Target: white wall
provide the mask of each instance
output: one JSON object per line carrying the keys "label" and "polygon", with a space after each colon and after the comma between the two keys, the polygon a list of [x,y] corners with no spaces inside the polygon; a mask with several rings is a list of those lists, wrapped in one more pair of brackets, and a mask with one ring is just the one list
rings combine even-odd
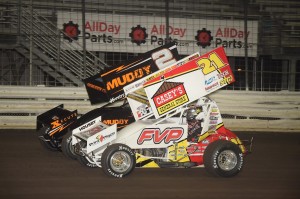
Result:
{"label": "white wall", "polygon": [[[229,115],[231,118],[225,117],[223,118],[225,126],[234,131],[259,131],[282,132],[300,132],[300,93],[287,91],[277,92],[227,91],[223,90],[211,94],[210,97],[216,101],[221,111],[222,115]],[[36,124],[36,116],[60,104],[64,104],[66,109],[73,110],[77,109],[79,114],[83,114],[95,108],[103,105],[103,104],[91,106],[84,87],[79,88],[53,87],[26,87],[0,86],[0,128],[5,129],[34,129]],[[14,114],[12,116],[4,116],[4,113]],[[18,116],[25,113],[28,116]]]}

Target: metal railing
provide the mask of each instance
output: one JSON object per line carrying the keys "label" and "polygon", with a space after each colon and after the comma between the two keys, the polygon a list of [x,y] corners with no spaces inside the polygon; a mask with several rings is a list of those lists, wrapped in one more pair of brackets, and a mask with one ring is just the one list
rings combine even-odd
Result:
{"label": "metal railing", "polygon": [[[54,70],[52,71],[44,71],[47,72],[62,73],[65,77],[71,79],[70,76],[74,76],[79,79],[79,80],[93,75],[99,72],[109,66],[100,59],[90,52],[86,50],[86,55],[85,60],[82,47],[79,42],[70,38],[68,39],[73,42],[71,42],[64,40],[63,37],[68,37],[63,31],[59,29],[50,21],[33,10],[29,8],[22,7],[21,12],[22,13],[15,13],[15,16],[20,15],[21,17],[19,27],[20,25],[20,44],[29,48],[33,48],[36,50],[47,56],[50,61],[55,62],[52,66]],[[28,43],[32,38],[33,46]],[[62,68],[69,72],[69,74],[66,72],[62,72]],[[35,53],[36,57],[41,53]],[[15,17],[16,23],[19,20]],[[44,66],[38,66],[42,68]]]}

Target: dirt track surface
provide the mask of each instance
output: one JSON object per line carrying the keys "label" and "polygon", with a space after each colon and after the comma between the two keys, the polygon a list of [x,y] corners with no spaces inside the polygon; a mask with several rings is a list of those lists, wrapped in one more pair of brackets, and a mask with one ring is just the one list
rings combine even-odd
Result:
{"label": "dirt track surface", "polygon": [[0,199],[7,199],[42,198],[85,199],[115,199],[120,198],[127,199],[155,199],[191,199],[195,198],[218,199],[228,198],[233,199],[279,199],[300,198],[300,133],[237,133],[241,138],[254,136],[254,150],[252,154],[245,158],[244,170],[237,176],[232,178],[219,178],[208,175],[204,168],[192,169],[135,169],[131,175],[123,179],[110,178],[104,175],[100,168],[92,169],[84,167],[76,161],[65,158],[61,152],[54,152],[48,151],[41,146],[33,130],[0,130],[1,141],[0,150]]}

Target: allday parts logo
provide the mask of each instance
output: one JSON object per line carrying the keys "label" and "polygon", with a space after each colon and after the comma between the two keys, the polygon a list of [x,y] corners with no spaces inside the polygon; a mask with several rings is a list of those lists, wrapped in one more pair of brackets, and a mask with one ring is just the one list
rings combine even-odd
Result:
{"label": "allday parts logo", "polygon": [[201,29],[203,30],[198,30],[197,32],[197,36],[196,34],[195,38],[197,42],[197,45],[202,47],[203,48],[204,48],[211,45],[211,40],[212,42],[213,38],[211,35],[211,31],[207,30],[206,29],[206,28]]}
{"label": "allday parts logo", "polygon": [[137,45],[144,44],[146,41],[147,36],[148,38],[148,34],[146,32],[146,28],[142,27],[139,25],[135,27],[132,27],[131,32],[129,35],[131,37],[131,41],[132,43],[136,43]]}
{"label": "allday parts logo", "polygon": [[[211,31],[206,29],[207,28],[202,28],[202,30],[198,30],[195,39],[197,41],[197,45],[202,47],[203,48],[207,48],[205,47],[210,46],[214,38],[214,47],[218,47],[222,46],[225,48],[245,48],[245,44],[243,41],[244,38],[249,36],[250,31],[249,30],[246,34],[243,30],[238,29],[234,27],[227,27],[223,28],[219,27],[214,34],[214,37],[212,36]],[[252,48],[253,44],[252,43],[248,43],[248,48]]]}
{"label": "allday parts logo", "polygon": [[63,26],[63,31],[65,34],[64,33],[63,38],[69,41],[70,42],[72,42],[74,40],[78,40],[78,37],[80,33],[80,31],[78,27],[78,24],[74,24],[73,21],[69,21],[68,23],[64,23]]}

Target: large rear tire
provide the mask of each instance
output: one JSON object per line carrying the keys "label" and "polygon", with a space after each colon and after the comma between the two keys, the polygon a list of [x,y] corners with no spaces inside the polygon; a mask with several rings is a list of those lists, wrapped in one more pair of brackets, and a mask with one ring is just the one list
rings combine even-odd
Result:
{"label": "large rear tire", "polygon": [[101,165],[103,170],[106,175],[118,178],[121,178],[129,174],[134,170],[136,163],[136,161],[135,154],[131,148],[123,144],[114,144],[112,145],[107,147],[103,153],[101,159]]}
{"label": "large rear tire", "polygon": [[226,177],[231,177],[237,175],[241,170],[243,166],[243,155],[241,149],[235,144],[229,141],[225,140],[218,140],[208,145],[204,153],[204,165],[206,170],[210,173],[217,176]]}
{"label": "large rear tire", "polygon": [[43,137],[48,133],[46,132],[48,129],[48,127],[43,127],[37,131],[37,133],[39,141],[43,147],[50,151],[58,151],[59,149],[59,147],[50,141],[45,141],[40,138],[41,137],[45,138]]}
{"label": "large rear tire", "polygon": [[68,158],[75,160],[77,159],[77,156],[74,150],[74,146],[72,144],[72,131],[68,131],[68,133],[63,137],[61,145],[61,149],[64,155]]}

